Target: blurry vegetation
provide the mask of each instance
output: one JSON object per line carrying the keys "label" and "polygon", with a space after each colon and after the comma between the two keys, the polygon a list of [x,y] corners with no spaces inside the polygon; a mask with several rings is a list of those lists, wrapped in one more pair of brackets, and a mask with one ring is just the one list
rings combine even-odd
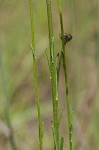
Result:
{"label": "blurry vegetation", "polygon": [[[11,149],[8,138],[9,134],[9,130],[6,123],[5,114],[5,95],[3,91],[3,86],[8,89],[9,98],[10,104],[10,116],[12,124],[17,145],[23,150],[39,150],[38,137],[37,112],[35,102],[33,82],[32,57],[30,47],[31,36],[30,31],[29,1],[19,1],[15,0],[11,1],[4,0],[0,0],[0,56],[2,53],[3,64],[7,78],[6,85],[2,85],[1,66],[0,69],[0,149],[4,150]],[[90,150],[99,149],[99,130],[98,132],[99,123],[98,119],[99,113],[99,105],[98,101],[99,95],[97,91],[99,90],[98,83],[99,52],[99,39],[99,4],[98,0],[85,0],[81,1],[75,0],[63,0],[62,3],[64,26],[64,32],[72,34],[73,38],[71,42],[67,44],[66,48],[67,56],[67,64],[69,83],[70,93],[70,97],[74,114],[73,125],[74,123],[73,142],[73,150]],[[44,54],[45,50],[48,46],[47,14],[46,11],[46,1],[40,1],[34,0],[33,3],[35,11],[34,17],[35,23],[36,53],[38,59],[37,63],[39,86],[39,90],[41,102],[41,110],[43,118],[45,131],[44,136],[44,149],[49,150],[53,150],[53,140],[51,128],[52,124],[52,117],[51,86],[49,78],[49,73],[46,58]],[[60,128],[60,132],[65,138],[65,146],[68,150],[68,132],[66,127],[67,123],[66,121],[67,119],[65,116],[67,111],[65,111],[65,88],[63,71],[63,67],[61,65],[61,76],[59,84],[60,89],[59,98],[60,107],[60,111],[63,110],[63,114],[62,123]],[[59,16],[58,12],[57,1],[52,1],[53,23],[55,39],[56,54],[61,48],[61,41],[59,37],[60,29]]]}

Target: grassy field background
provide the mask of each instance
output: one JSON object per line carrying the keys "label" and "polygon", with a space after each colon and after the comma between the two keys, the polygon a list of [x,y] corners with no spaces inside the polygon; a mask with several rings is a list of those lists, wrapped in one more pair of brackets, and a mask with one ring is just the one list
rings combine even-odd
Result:
{"label": "grassy field background", "polygon": [[[30,27],[29,4],[29,0],[23,1],[13,0],[9,1],[5,0],[0,0],[0,150],[10,150],[11,148],[9,143],[8,132],[9,132],[6,124],[5,113],[5,108],[7,101],[10,101],[10,109],[11,119],[14,131],[15,137],[16,142],[20,150],[39,150],[38,135],[38,128],[37,113],[35,101],[35,96],[33,84],[32,56],[30,46],[31,40]],[[74,126],[73,133],[73,150],[99,150],[99,141],[98,143],[99,135],[99,101],[98,103],[99,96],[98,92],[99,88],[98,84],[99,52],[99,0],[85,0],[81,1],[77,0],[63,0],[62,3],[63,14],[64,24],[64,28],[66,33],[70,33],[73,37],[72,41],[67,44],[66,48],[68,71],[69,85],[69,89],[70,97],[73,113],[73,122]],[[51,89],[50,79],[49,74],[45,51],[48,46],[48,31],[47,22],[46,1],[41,0],[41,1],[34,0],[33,2],[34,10],[36,54],[38,62],[37,64],[38,70],[39,91],[41,104],[41,110],[42,116],[44,123],[44,150],[53,150],[52,124],[52,112]],[[67,116],[65,109],[65,88],[63,71],[63,67],[61,66],[60,78],[59,87],[59,101],[60,99],[59,111],[63,110],[63,116],[61,125],[60,130],[60,134],[65,137],[65,144],[64,149],[68,149],[68,139]],[[56,53],[60,51],[61,47],[61,41],[59,37],[60,30],[59,17],[57,5],[57,1],[52,1],[53,23],[55,42],[55,47]]]}

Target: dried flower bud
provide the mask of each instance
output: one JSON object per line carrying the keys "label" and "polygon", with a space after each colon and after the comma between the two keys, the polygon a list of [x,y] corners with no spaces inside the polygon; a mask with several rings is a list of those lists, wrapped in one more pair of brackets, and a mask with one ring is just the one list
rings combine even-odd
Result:
{"label": "dried flower bud", "polygon": [[[66,43],[70,41],[72,39],[72,35],[68,34],[65,33],[64,36],[64,41],[66,46]],[[62,39],[62,34],[61,33],[59,34],[61,41]]]}

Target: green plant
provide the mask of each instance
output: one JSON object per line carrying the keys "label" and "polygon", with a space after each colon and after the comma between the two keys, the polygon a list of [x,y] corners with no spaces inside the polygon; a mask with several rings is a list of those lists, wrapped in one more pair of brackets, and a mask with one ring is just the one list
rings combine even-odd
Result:
{"label": "green plant", "polygon": [[62,38],[62,48],[61,52],[63,63],[64,72],[65,80],[66,94],[66,101],[67,107],[68,121],[69,135],[69,140],[70,150],[72,150],[72,127],[73,129],[72,123],[71,108],[70,108],[69,93],[68,82],[67,71],[66,60],[65,45],[66,43],[64,35],[63,21],[62,17],[62,13],[60,0],[57,0],[58,4],[58,7],[60,19],[61,32]]}
{"label": "green plant", "polygon": [[[47,6],[48,21],[49,35],[50,54],[50,63],[49,69],[50,67],[50,72],[52,84],[52,89],[53,105],[53,110],[54,126],[54,138],[56,150],[60,149],[59,148],[59,132],[58,115],[58,90],[59,74],[61,61],[61,57],[63,61],[64,74],[65,78],[66,96],[66,101],[68,117],[68,122],[69,134],[69,138],[70,150],[72,150],[72,120],[70,104],[69,97],[68,86],[67,69],[66,63],[65,50],[65,46],[68,41],[72,39],[72,37],[69,33],[69,37],[68,35],[64,36],[64,30],[63,25],[62,12],[61,7],[60,0],[56,1],[58,2],[58,7],[60,19],[61,33],[62,44],[62,48],[60,57],[58,53],[56,58],[54,55],[54,43],[53,38],[54,40],[53,33],[52,19],[51,6],[51,2],[50,0],[46,0]],[[61,149],[63,149],[63,138],[61,138],[60,150]],[[54,85],[54,89],[53,87]]]}
{"label": "green plant", "polygon": [[53,30],[52,19],[51,6],[51,2],[50,0],[46,0],[47,9],[48,23],[49,35],[49,39],[50,55],[50,60],[48,60],[49,67],[50,73],[50,77],[52,85],[52,93],[53,109],[53,117],[54,123],[52,128],[53,128],[54,144],[54,148],[57,150],[59,150],[59,128],[58,113],[58,87],[57,72],[57,68],[56,66],[57,62],[54,52],[54,41]]}
{"label": "green plant", "polygon": [[31,25],[31,30],[32,42],[31,47],[33,59],[33,69],[34,81],[34,85],[36,97],[36,102],[38,114],[39,129],[39,136],[40,150],[44,149],[43,148],[43,125],[41,115],[40,105],[39,94],[38,89],[37,74],[36,59],[35,52],[35,48],[34,33],[34,24],[33,15],[33,11],[32,0],[30,0],[30,11]]}
{"label": "green plant", "polygon": [[[60,53],[55,56],[54,47],[54,37],[53,32],[52,17],[51,4],[51,0],[46,0],[47,14],[48,21],[49,39],[50,59],[47,54],[46,52],[46,55],[47,59],[49,68],[51,83],[52,89],[52,93],[53,111],[53,123],[52,127],[54,143],[54,149],[57,150],[63,150],[63,147],[64,141],[63,137],[60,138],[59,132],[59,128],[62,116],[62,111],[59,117],[58,112],[58,92],[59,78],[59,74],[60,70],[61,60],[63,60],[63,64],[65,80],[66,92],[66,101],[68,113],[68,120],[69,136],[70,150],[72,150],[72,121],[71,114],[69,97],[68,88],[67,68],[66,64],[65,51],[65,46],[67,42],[71,40],[72,36],[70,34],[64,36],[63,22],[62,17],[62,13],[61,8],[60,1],[58,0],[58,5],[60,18],[61,32],[62,45],[62,49]],[[33,13],[32,0],[30,0],[30,10],[31,24],[31,28],[32,42],[31,46],[33,58],[33,66],[34,80],[34,84],[36,96],[36,101],[38,113],[39,129],[39,134],[40,150],[44,149],[43,148],[43,131],[41,115],[40,110],[40,106],[38,90],[37,75],[36,62],[35,51],[34,32],[34,28]]]}

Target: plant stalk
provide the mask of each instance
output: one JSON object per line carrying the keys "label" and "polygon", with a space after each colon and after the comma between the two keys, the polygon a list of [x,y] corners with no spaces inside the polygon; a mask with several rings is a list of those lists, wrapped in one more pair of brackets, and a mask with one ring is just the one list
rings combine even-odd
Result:
{"label": "plant stalk", "polygon": [[50,55],[50,73],[51,77],[52,89],[52,95],[53,107],[53,111],[54,127],[54,140],[55,138],[54,144],[54,148],[55,150],[59,150],[59,131],[58,116],[58,93],[57,84],[58,86],[57,81],[57,76],[56,61],[54,55],[54,41],[53,32],[52,17],[51,6],[51,2],[50,0],[46,0],[47,10],[48,25],[49,33],[49,39]]}
{"label": "plant stalk", "polygon": [[66,103],[67,107],[68,121],[69,136],[69,142],[70,150],[72,150],[72,127],[73,129],[72,125],[72,121],[71,110],[70,106],[69,93],[68,83],[67,70],[66,60],[65,49],[64,33],[63,22],[62,13],[60,0],[57,0],[58,4],[58,7],[60,19],[61,32],[62,36],[62,56],[63,64],[64,72],[65,80],[66,94]]}
{"label": "plant stalk", "polygon": [[35,55],[35,47],[34,32],[34,26],[33,11],[32,0],[30,0],[30,13],[31,25],[31,29],[32,43],[31,47],[32,51],[33,61],[33,71],[34,81],[34,85],[36,97],[36,102],[38,114],[38,118],[39,128],[39,138],[40,150],[43,150],[43,125],[41,115],[40,104],[39,93],[38,88],[37,73],[37,68],[36,63],[37,65],[36,61],[37,63]]}

